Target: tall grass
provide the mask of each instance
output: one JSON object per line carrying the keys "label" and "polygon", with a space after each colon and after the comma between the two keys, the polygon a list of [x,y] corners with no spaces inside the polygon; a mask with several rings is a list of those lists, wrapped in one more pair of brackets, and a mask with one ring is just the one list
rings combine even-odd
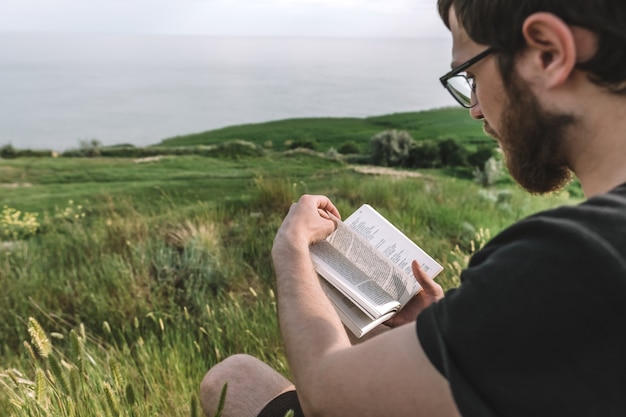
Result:
{"label": "tall grass", "polygon": [[254,291],[246,294],[222,294],[214,300],[215,307],[207,306],[199,315],[203,323],[201,327],[184,310],[179,318],[152,313],[115,327],[104,321],[98,334],[91,333],[82,324],[72,328],[48,316],[49,326],[57,327],[59,332],[47,333],[37,320],[30,318],[27,323],[30,338],[24,341],[25,354],[18,358],[13,358],[4,371],[0,371],[0,410],[3,416],[54,416],[62,417],[85,416],[198,416],[198,386],[203,374],[210,366],[232,352],[246,352],[258,355],[277,369],[286,373],[275,317],[275,301],[271,292],[263,293]]}

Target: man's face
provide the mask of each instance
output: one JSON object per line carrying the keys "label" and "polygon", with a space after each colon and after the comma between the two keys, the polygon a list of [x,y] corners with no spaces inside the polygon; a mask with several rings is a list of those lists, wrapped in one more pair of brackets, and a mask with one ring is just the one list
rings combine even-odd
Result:
{"label": "man's face", "polygon": [[497,139],[503,151],[507,168],[514,179],[523,187],[531,193],[545,193],[561,189],[571,178],[571,173],[564,159],[563,148],[567,135],[567,129],[576,121],[572,115],[553,113],[543,109],[537,98],[526,83],[517,73],[513,73],[505,89],[507,98],[501,113],[500,126],[497,132],[489,125],[489,121],[485,119],[485,131]]}
{"label": "man's face", "polygon": [[[484,121],[484,131],[496,139],[503,151],[507,167],[515,180],[528,191],[534,193],[544,193],[557,190],[567,183],[571,176],[563,155],[563,147],[568,127],[574,123],[574,119],[571,115],[552,113],[543,108],[541,104],[525,80],[517,73],[511,74],[510,81],[504,84],[495,55],[466,70],[475,80],[477,105],[470,109],[470,115],[474,118]],[[472,41],[458,21],[453,9],[450,12],[450,23],[453,39],[453,64],[465,61],[470,57],[487,48],[487,45],[479,45]]]}

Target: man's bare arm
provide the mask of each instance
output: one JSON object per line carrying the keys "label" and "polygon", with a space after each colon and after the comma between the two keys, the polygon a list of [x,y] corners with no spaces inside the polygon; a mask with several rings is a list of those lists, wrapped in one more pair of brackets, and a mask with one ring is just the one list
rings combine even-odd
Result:
{"label": "man's bare arm", "polygon": [[305,196],[291,209],[275,240],[273,255],[277,278],[279,317],[289,363],[306,416],[359,416],[363,417],[384,415],[405,416],[459,416],[447,382],[430,363],[420,346],[413,323],[391,330],[356,346],[351,345],[341,322],[319,284],[308,250],[309,243],[322,239],[334,229],[322,213],[327,210],[337,211],[327,198],[319,196]]}

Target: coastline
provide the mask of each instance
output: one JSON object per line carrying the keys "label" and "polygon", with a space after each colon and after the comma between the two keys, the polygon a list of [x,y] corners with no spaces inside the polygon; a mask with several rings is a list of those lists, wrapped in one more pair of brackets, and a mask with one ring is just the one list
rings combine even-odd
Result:
{"label": "coastline", "polygon": [[[441,107],[411,112],[400,112],[364,117],[299,117],[253,123],[236,124],[205,131],[172,136],[146,145],[137,145],[130,143],[105,144],[95,139],[78,141],[77,146],[61,150],[52,147],[44,148],[22,148],[11,143],[0,143],[0,156],[10,157],[12,152],[18,152],[23,156],[31,156],[35,157],[48,156],[56,157],[68,152],[80,150],[97,153],[98,149],[178,147],[214,145],[235,140],[247,141],[262,147],[280,149],[288,141],[309,140],[319,143],[321,151],[351,140],[364,146],[373,135],[387,129],[406,130],[417,140],[436,139],[445,136],[479,138],[484,137],[481,126],[465,116],[465,110],[455,107]],[[448,126],[449,122],[454,119],[454,124]]]}

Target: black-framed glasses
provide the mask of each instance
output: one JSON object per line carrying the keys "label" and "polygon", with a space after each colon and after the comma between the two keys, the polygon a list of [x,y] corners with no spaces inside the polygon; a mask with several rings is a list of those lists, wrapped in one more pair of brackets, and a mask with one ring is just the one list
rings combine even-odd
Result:
{"label": "black-framed glasses", "polygon": [[471,108],[477,104],[474,94],[475,90],[475,84],[473,78],[467,76],[465,72],[466,69],[475,64],[495,51],[495,48],[491,47],[456,67],[439,79],[442,85],[446,88],[459,104],[466,108]]}

